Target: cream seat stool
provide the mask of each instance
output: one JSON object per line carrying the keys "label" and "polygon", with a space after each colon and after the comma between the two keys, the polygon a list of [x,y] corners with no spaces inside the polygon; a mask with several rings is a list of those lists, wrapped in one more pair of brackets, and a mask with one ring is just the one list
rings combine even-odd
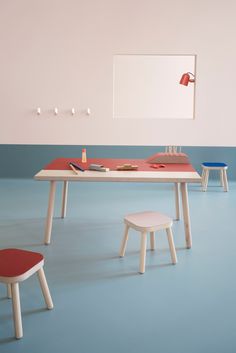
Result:
{"label": "cream seat stool", "polygon": [[52,300],[47,283],[43,268],[44,262],[44,258],[42,254],[30,251],[23,250],[19,249],[4,249],[0,251],[0,282],[7,284],[8,297],[12,299],[13,316],[14,320],[15,331],[15,335],[17,339],[23,337],[23,332],[21,314],[21,310],[19,290],[19,283],[25,280],[35,273],[37,272],[38,277],[45,301],[48,309],[53,309],[53,304]]}
{"label": "cream seat stool", "polygon": [[209,172],[212,170],[218,170],[220,173],[220,177],[221,185],[224,189],[225,193],[226,192],[228,191],[228,187],[227,172],[228,166],[226,163],[218,162],[205,162],[203,163],[202,164],[202,190],[205,191],[207,190],[209,176]]}
{"label": "cream seat stool", "polygon": [[125,230],[123,239],[121,244],[120,253],[119,252],[120,257],[124,257],[128,239],[129,228],[133,228],[141,233],[141,239],[140,260],[139,271],[142,275],[145,271],[146,253],[147,233],[150,233],[150,246],[151,250],[155,250],[155,231],[166,229],[167,236],[171,255],[172,263],[175,264],[177,263],[177,258],[173,239],[172,230],[172,226],[173,222],[171,218],[158,212],[146,211],[144,212],[136,213],[125,216],[124,220],[125,226]]}

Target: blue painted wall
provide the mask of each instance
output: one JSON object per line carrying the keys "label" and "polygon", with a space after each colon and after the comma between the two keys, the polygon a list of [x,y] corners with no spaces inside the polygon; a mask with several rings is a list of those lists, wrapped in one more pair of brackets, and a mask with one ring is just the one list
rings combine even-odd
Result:
{"label": "blue painted wall", "polygon": [[[30,178],[52,160],[59,157],[81,157],[82,146],[37,145],[0,145],[0,159],[1,163],[0,172],[0,178]],[[229,166],[228,175],[229,179],[236,179],[236,147],[182,147],[182,151],[188,154],[194,167],[200,172],[201,170],[201,163],[204,161],[221,161],[226,162]],[[149,146],[144,147],[142,146],[86,146],[87,150],[87,156],[94,158],[146,158],[157,152],[163,151],[163,147]],[[212,173],[211,178],[216,177],[217,173]]]}

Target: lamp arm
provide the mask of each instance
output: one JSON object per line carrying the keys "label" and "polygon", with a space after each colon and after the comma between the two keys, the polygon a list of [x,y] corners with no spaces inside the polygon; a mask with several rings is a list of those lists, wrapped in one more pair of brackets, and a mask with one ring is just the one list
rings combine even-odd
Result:
{"label": "lamp arm", "polygon": [[195,75],[193,73],[189,72],[186,73],[193,75],[191,76],[195,77]]}
{"label": "lamp arm", "polygon": [[194,77],[192,78],[194,79],[189,79],[189,82],[195,82],[195,75],[193,73],[189,72],[186,72]]}

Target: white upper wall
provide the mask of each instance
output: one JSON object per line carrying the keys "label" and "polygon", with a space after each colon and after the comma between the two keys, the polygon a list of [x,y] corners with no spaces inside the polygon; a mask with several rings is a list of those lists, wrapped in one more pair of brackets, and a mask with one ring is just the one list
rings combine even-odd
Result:
{"label": "white upper wall", "polygon": [[[97,145],[201,145],[236,146],[236,114],[235,110],[236,92],[236,71],[234,67],[236,62],[236,23],[235,19],[236,7],[236,0],[215,1],[210,0],[77,0],[13,0],[0,2],[0,102],[1,112],[0,144],[68,144]],[[127,119],[113,119],[113,57],[116,54],[197,54],[195,120]],[[81,112],[75,116],[71,116],[69,110],[73,107]],[[59,116],[54,116],[52,110],[56,106],[59,110]],[[91,110],[91,116],[87,117],[84,111],[88,106]],[[39,116],[36,115],[36,107],[41,107],[43,113]]]}

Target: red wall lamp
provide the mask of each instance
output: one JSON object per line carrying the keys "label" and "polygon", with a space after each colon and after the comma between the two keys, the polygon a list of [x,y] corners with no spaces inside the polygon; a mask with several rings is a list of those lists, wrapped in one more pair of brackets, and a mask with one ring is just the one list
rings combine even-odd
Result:
{"label": "red wall lamp", "polygon": [[[195,77],[193,73],[189,72],[183,74],[179,83],[183,85],[188,86],[189,82],[195,82]],[[191,74],[193,78],[190,77]]]}

